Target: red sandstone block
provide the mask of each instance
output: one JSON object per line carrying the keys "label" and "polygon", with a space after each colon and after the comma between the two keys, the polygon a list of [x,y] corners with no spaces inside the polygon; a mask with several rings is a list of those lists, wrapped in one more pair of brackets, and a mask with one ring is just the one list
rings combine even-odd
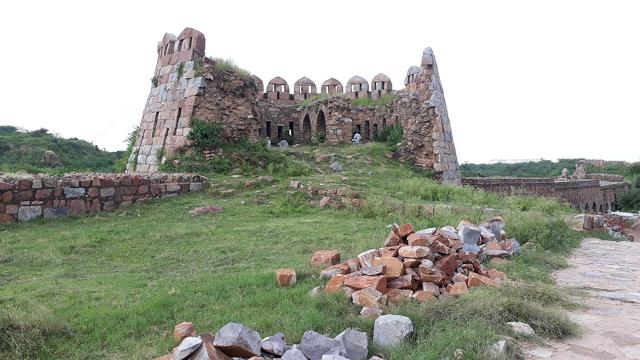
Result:
{"label": "red sandstone block", "polygon": [[16,197],[16,201],[20,202],[25,201],[29,201],[33,199],[33,192],[32,190],[28,190],[26,191],[22,191],[17,193],[15,197]]}
{"label": "red sandstone block", "polygon": [[0,214],[0,224],[7,224],[16,222],[16,218],[11,215],[4,213],[2,214]]}
{"label": "red sandstone block", "polygon": [[137,190],[138,194],[146,194],[148,192],[149,188],[147,185],[140,185]]}
{"label": "red sandstone block", "polygon": [[99,193],[99,188],[95,187],[90,187],[87,191],[87,195],[92,198],[98,197],[100,192]]}
{"label": "red sandstone block", "polygon": [[17,188],[20,190],[27,190],[31,189],[32,185],[31,181],[26,179],[22,179],[17,181]]}
{"label": "red sandstone block", "polygon": [[13,200],[13,195],[11,191],[7,191],[3,193],[1,197],[1,201],[6,204],[11,202],[12,198]]}
{"label": "red sandstone block", "polygon": [[80,186],[82,187],[86,187],[84,188],[91,186],[92,180],[90,179],[84,179],[80,181]]}
{"label": "red sandstone block", "polygon": [[52,196],[53,192],[53,190],[51,189],[40,189],[36,191],[35,195],[35,199],[37,200],[41,200],[46,199]]}
{"label": "red sandstone block", "polygon": [[0,191],[14,190],[14,184],[4,182],[0,182]]}
{"label": "red sandstone block", "polygon": [[86,206],[84,200],[80,199],[69,200],[69,212],[71,216],[75,216],[84,215],[86,212]]}
{"label": "red sandstone block", "polygon": [[90,208],[89,209],[89,213],[94,214],[99,213],[101,210],[100,200],[98,199],[94,199],[91,204]]}

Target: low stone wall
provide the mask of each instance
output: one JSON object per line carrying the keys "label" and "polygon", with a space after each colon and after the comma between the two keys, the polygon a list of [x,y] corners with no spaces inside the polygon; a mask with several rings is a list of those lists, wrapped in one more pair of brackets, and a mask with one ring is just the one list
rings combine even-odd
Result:
{"label": "low stone wall", "polygon": [[191,174],[160,174],[146,175],[124,174],[69,174],[61,177],[42,175],[25,176],[0,174],[0,223],[10,223],[18,221],[27,221],[38,218],[55,219],[70,216],[79,216],[87,214],[93,214],[144,201],[151,198],[168,197],[202,189],[207,180],[202,176]]}

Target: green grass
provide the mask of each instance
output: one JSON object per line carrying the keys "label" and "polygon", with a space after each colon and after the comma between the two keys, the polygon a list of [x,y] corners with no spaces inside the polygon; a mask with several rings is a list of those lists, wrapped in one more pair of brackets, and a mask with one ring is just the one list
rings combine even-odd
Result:
{"label": "green grass", "polygon": [[[264,336],[283,330],[289,343],[299,342],[304,331],[311,329],[334,336],[349,326],[372,333],[373,321],[358,318],[358,309],[341,295],[310,297],[307,291],[326,282],[318,278],[318,270],[307,265],[312,252],[319,249],[340,249],[343,260],[382,244],[389,223],[411,222],[419,228],[457,224],[462,218],[477,222],[499,213],[506,219],[509,232],[525,244],[523,254],[501,268],[516,282],[498,289],[475,289],[465,296],[426,304],[405,304],[391,310],[412,317],[417,334],[408,344],[384,353],[387,359],[438,359],[452,356],[457,349],[462,349],[464,359],[482,359],[484,347],[509,333],[503,322],[514,320],[527,321],[542,336],[556,338],[576,332],[563,312],[573,304],[551,285],[550,272],[566,265],[563,257],[576,245],[580,235],[568,229],[561,219],[570,214],[570,208],[550,200],[514,197],[501,197],[465,188],[440,186],[419,172],[385,158],[387,148],[380,144],[357,146],[294,148],[282,154],[291,161],[305,163],[313,172],[294,177],[307,186],[342,187],[360,192],[369,204],[362,209],[320,209],[308,206],[308,196],[290,191],[287,177],[280,175],[275,183],[245,188],[243,180],[254,177],[248,174],[235,178],[210,173],[211,189],[205,192],[135,206],[92,217],[0,226],[0,358],[85,359],[145,359],[171,352],[173,326],[180,321],[193,321],[199,331],[215,331],[229,321],[246,323]],[[291,266],[298,271],[298,284],[291,288],[280,288],[275,285],[274,269]],[[328,163],[312,162],[317,152],[330,154],[346,168],[343,173],[331,173]],[[188,210],[207,204],[220,204],[224,209],[223,213],[191,217]],[[438,206],[434,217],[420,216],[411,206],[426,203]],[[405,212],[394,209],[395,202],[407,203]],[[236,189],[232,195],[219,195],[223,189]]]}

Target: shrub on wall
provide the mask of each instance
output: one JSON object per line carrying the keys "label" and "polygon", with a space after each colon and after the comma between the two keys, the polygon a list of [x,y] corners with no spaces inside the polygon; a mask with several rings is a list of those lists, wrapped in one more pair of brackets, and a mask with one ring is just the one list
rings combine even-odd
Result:
{"label": "shrub on wall", "polygon": [[199,150],[217,148],[221,146],[223,142],[222,136],[223,132],[223,128],[221,124],[214,122],[206,122],[198,118],[191,118],[191,130],[188,135],[188,140],[192,141],[195,147]]}
{"label": "shrub on wall", "polygon": [[388,146],[393,147],[391,148],[396,149],[398,143],[402,142],[403,134],[403,129],[401,125],[397,124],[385,128],[378,132],[374,134],[374,141],[381,142],[386,142]]}

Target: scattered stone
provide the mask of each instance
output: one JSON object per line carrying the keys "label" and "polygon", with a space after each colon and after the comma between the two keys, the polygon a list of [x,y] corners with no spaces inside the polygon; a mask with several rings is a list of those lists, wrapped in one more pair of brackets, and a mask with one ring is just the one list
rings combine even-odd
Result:
{"label": "scattered stone", "polygon": [[489,359],[492,360],[506,360],[507,356],[507,344],[506,340],[501,340],[491,345],[487,350],[487,354]]}
{"label": "scattered stone", "polygon": [[340,355],[342,348],[342,344],[336,340],[323,335],[314,331],[306,331],[303,335],[302,341],[297,347],[304,355],[308,360],[321,360],[323,355]]}
{"label": "scattered stone", "polygon": [[192,337],[196,335],[195,329],[192,322],[182,322],[176,325],[175,325],[173,334],[174,338],[176,341],[176,343],[180,343],[187,337]]}
{"label": "scattered stone", "polygon": [[324,290],[328,293],[335,293],[341,290],[344,284],[346,277],[345,275],[340,274],[333,277],[332,277],[326,285]]}
{"label": "scattered stone", "polygon": [[218,331],[215,335],[214,345],[220,349],[229,356],[242,357],[248,358],[252,356],[259,356],[261,347],[261,338],[258,332],[251,329],[244,325],[236,323],[228,323]]}
{"label": "scattered stone", "polygon": [[373,341],[376,346],[385,349],[399,345],[408,337],[412,334],[414,330],[412,322],[408,317],[397,315],[382,315],[375,320],[374,327]]}
{"label": "scattered stone", "polygon": [[280,150],[284,150],[288,149],[289,145],[287,141],[288,140],[280,140],[282,141],[278,142],[278,146]]}
{"label": "scattered stone", "polygon": [[274,335],[266,338],[261,341],[261,349],[265,352],[278,356],[283,356],[286,350],[286,344],[283,333],[278,333]]}
{"label": "scattered stone", "polygon": [[359,254],[358,257],[357,257],[360,263],[361,267],[369,267],[373,266],[373,261],[375,258],[380,256],[380,253],[378,249],[372,249]]}
{"label": "scattered stone", "polygon": [[279,286],[281,286],[285,287],[294,285],[296,282],[296,273],[294,269],[288,268],[284,268],[276,270],[276,279],[278,283]]}
{"label": "scattered stone", "polygon": [[422,246],[404,246],[398,249],[398,254],[403,257],[408,258],[423,258],[429,256],[431,253],[428,247]]}
{"label": "scattered stone", "polygon": [[330,169],[335,172],[339,172],[343,171],[343,169],[342,165],[338,162],[334,162],[330,165]]}
{"label": "scattered stone", "polygon": [[317,154],[315,157],[315,161],[318,162],[325,162],[329,161],[330,157],[328,155],[324,154]]}
{"label": "scattered stone", "polygon": [[384,276],[389,278],[393,278],[401,276],[404,274],[404,267],[403,262],[398,259],[394,257],[378,257],[373,260],[373,266],[378,266],[380,265],[384,266]]}
{"label": "scattered stone", "polygon": [[356,289],[372,288],[382,293],[386,292],[387,286],[387,278],[384,276],[348,276],[345,280],[344,285]]}
{"label": "scattered stone", "polygon": [[312,255],[311,264],[314,266],[331,266],[336,264],[340,262],[340,253],[336,250],[318,250]]}
{"label": "scattered stone", "polygon": [[354,304],[370,308],[379,308],[387,304],[386,303],[383,293],[372,288],[365,288],[358,291],[353,292],[351,296]]}
{"label": "scattered stone", "polygon": [[522,322],[507,322],[506,324],[509,326],[514,333],[520,335],[531,336],[535,335],[535,331],[527,324]]}
{"label": "scattered stone", "polygon": [[380,308],[376,307],[363,307],[360,312],[360,316],[367,318],[375,319],[382,315],[383,311]]}
{"label": "scattered stone", "polygon": [[350,328],[348,328],[335,337],[336,340],[342,343],[342,347],[344,348],[344,355],[350,360],[366,360],[368,353],[368,341],[366,333],[357,331]]}
{"label": "scattered stone", "polygon": [[197,337],[190,336],[185,338],[184,338],[180,344],[175,350],[173,354],[173,360],[180,360],[185,359],[191,355],[201,345],[203,341],[201,338]]}
{"label": "scattered stone", "polygon": [[448,291],[448,294],[451,295],[456,296],[465,294],[468,292],[468,288],[465,282],[457,282],[452,285]]}
{"label": "scattered stone", "polygon": [[488,286],[497,287],[498,285],[496,281],[489,277],[483,276],[478,274],[474,272],[469,272],[467,283],[468,288],[471,288],[479,286]]}
{"label": "scattered stone", "polygon": [[320,200],[319,205],[320,208],[324,208],[331,203],[331,198],[326,196],[325,196]]}
{"label": "scattered stone", "polygon": [[199,215],[208,214],[219,213],[223,211],[223,208],[217,205],[210,205],[206,206],[200,207],[194,209],[190,211],[190,214],[195,216]]}

